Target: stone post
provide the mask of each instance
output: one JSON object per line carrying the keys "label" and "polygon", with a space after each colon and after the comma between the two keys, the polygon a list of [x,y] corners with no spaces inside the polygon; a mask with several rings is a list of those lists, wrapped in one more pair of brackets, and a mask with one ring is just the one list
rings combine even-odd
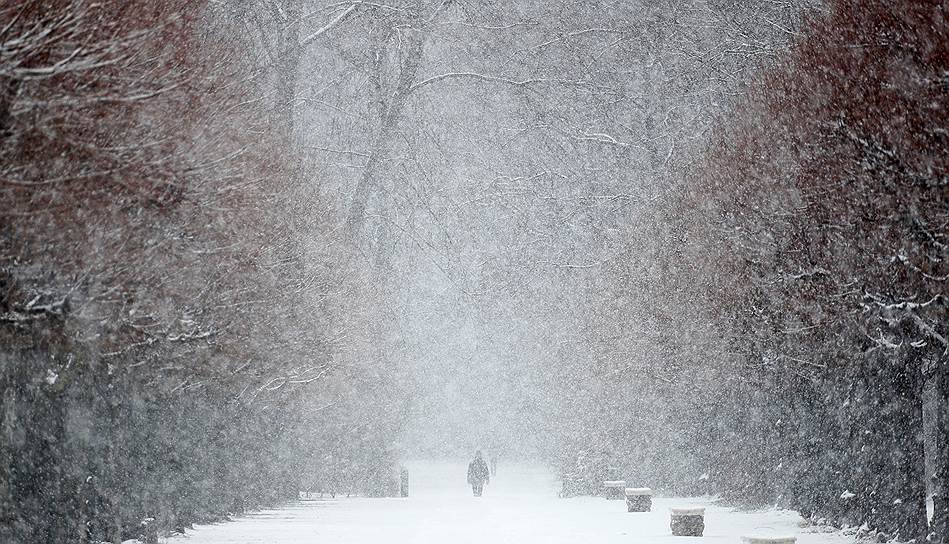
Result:
{"label": "stone post", "polygon": [[652,492],[650,488],[625,488],[625,495],[628,512],[647,512],[651,511],[651,502]]}
{"label": "stone post", "polygon": [[612,500],[622,500],[624,497],[624,491],[626,484],[626,482],[622,480],[616,480],[612,481],[604,481],[605,498]]}
{"label": "stone post", "polygon": [[685,508],[670,508],[671,518],[671,528],[673,536],[702,536],[705,528],[704,519],[704,507],[687,507]]}
{"label": "stone post", "polygon": [[403,468],[400,470],[399,489],[399,497],[409,497],[409,474],[407,469]]}

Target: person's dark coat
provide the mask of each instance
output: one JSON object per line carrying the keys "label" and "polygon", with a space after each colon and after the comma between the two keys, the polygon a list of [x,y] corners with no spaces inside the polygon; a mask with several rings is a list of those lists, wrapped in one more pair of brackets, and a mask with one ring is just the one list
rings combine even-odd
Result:
{"label": "person's dark coat", "polygon": [[474,485],[481,485],[489,481],[490,474],[489,469],[483,458],[478,457],[471,461],[468,467],[468,474],[467,479],[469,484]]}

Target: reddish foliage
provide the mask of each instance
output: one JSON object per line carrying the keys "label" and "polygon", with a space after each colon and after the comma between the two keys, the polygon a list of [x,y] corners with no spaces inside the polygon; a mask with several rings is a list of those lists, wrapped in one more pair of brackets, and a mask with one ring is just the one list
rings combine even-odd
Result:
{"label": "reddish foliage", "polygon": [[[786,60],[759,79],[723,126],[716,144],[698,167],[674,213],[684,213],[685,254],[704,256],[703,280],[711,309],[724,311],[726,327],[735,332],[738,351],[765,382],[783,383],[787,376],[805,376],[795,394],[830,393],[825,405],[841,422],[842,441],[827,444],[821,453],[841,464],[834,477],[863,491],[850,507],[813,489],[798,497],[802,506],[840,522],[867,525],[911,539],[926,533],[922,445],[912,428],[921,426],[922,363],[945,357],[949,312],[945,286],[949,273],[949,122],[949,23],[945,1],[842,0],[809,21]],[[868,398],[878,405],[893,403],[885,415],[859,411]],[[880,436],[866,437],[860,430],[865,424],[880,429]],[[837,395],[854,401],[841,407]],[[793,410],[797,399],[782,400]],[[809,477],[812,467],[797,478]],[[826,418],[814,411],[808,417]]]}

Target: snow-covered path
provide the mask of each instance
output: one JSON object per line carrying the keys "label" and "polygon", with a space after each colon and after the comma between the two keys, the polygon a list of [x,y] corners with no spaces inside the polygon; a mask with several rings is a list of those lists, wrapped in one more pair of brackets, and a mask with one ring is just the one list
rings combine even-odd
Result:
{"label": "snow-covered path", "polygon": [[[743,512],[712,505],[701,499],[655,498],[651,513],[627,513],[624,502],[589,497],[557,499],[557,483],[548,471],[538,467],[501,465],[497,476],[486,489],[484,497],[474,498],[465,484],[465,465],[458,463],[415,463],[409,465],[411,497],[404,499],[367,499],[361,498],[306,501],[240,518],[235,521],[199,527],[185,535],[167,539],[169,544],[296,544],[323,543],[353,544],[408,543],[430,544],[561,543],[662,543],[666,544],[739,543],[743,534],[795,534],[799,544],[852,544],[853,539],[834,533],[807,532],[799,526],[800,517],[791,512],[771,510]],[[705,538],[674,537],[670,535],[668,507],[682,505],[707,506]]]}

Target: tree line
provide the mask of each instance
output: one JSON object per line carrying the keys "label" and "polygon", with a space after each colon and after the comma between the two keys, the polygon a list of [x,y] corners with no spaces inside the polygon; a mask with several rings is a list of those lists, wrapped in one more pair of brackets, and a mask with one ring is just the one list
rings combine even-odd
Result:
{"label": "tree line", "polygon": [[180,529],[297,496],[304,485],[346,492],[376,493],[394,457],[388,444],[396,428],[362,423],[373,411],[357,401],[356,394],[376,396],[374,408],[391,409],[381,391],[394,386],[359,355],[361,332],[373,318],[365,312],[376,296],[352,260],[336,214],[309,185],[295,141],[286,67],[267,56],[289,39],[286,20],[252,18],[240,3],[52,0],[31,0],[0,5],[0,349],[0,539],[4,542],[118,542],[141,535],[143,520],[150,518],[164,530]]}
{"label": "tree line", "polygon": [[[614,297],[630,292],[650,308],[653,338],[636,367],[618,375],[604,371],[594,381],[606,390],[594,400],[612,399],[604,417],[592,417],[588,429],[570,438],[561,470],[583,491],[612,470],[675,492],[709,492],[747,504],[777,504],[794,508],[810,519],[837,526],[848,525],[899,540],[946,542],[949,483],[949,382],[947,230],[949,214],[946,69],[949,64],[945,3],[842,0],[810,14],[779,62],[762,70],[718,125],[700,158],[662,178],[669,188],[652,221],[657,232],[651,286],[630,286],[636,271],[617,267],[609,292]],[[926,502],[932,495],[936,514],[929,521]],[[642,410],[658,417],[644,422]],[[596,346],[614,340],[599,336]],[[630,370],[647,378],[629,379]]]}
{"label": "tree line", "polygon": [[[905,539],[946,531],[946,316],[945,11],[937,2],[801,1],[756,5],[730,0],[498,3],[425,1],[388,3],[269,0],[230,2],[31,0],[0,7],[0,394],[0,537],[7,541],[117,541],[137,534],[145,517],[170,530],[289,498],[302,489],[383,494],[404,424],[427,387],[450,393],[458,364],[514,407],[497,418],[510,444],[530,443],[560,464],[567,493],[595,492],[605,476],[625,476],[664,491],[721,493],[730,500],[782,504],[829,523],[860,525]],[[936,472],[936,517],[927,527],[925,458]],[[426,384],[410,367],[430,358],[433,384]]]}

